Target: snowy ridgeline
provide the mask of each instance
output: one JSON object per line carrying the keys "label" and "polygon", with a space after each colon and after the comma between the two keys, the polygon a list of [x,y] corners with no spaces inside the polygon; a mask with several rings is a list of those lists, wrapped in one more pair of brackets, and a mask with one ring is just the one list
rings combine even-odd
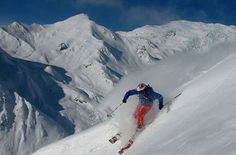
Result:
{"label": "snowy ridgeline", "polygon": [[[141,81],[147,81],[159,89],[162,94],[167,97],[171,94],[170,92],[203,73],[231,52],[226,48],[217,49],[223,46],[229,47],[231,44],[226,44],[234,41],[236,34],[236,29],[232,25],[231,27],[218,24],[208,24],[183,21],[172,22],[166,25],[158,26],[145,26],[130,32],[113,32],[89,20],[86,15],[81,14],[51,25],[36,25],[38,24],[27,25],[15,22],[9,25],[0,28],[0,63],[1,65],[0,76],[0,154],[9,155],[13,154],[22,155],[28,154],[47,144],[60,139],[66,136],[89,128],[105,120],[105,116],[104,111],[109,111],[108,105],[113,107],[120,102],[124,92],[131,87],[135,87],[136,84]],[[118,85],[115,90],[120,92],[108,94],[112,99],[107,98],[103,101],[104,97],[111,91],[124,75],[134,72],[146,67],[142,70],[150,70],[146,76],[137,75],[133,78],[129,79],[124,85]],[[157,68],[154,80],[147,77],[153,77],[152,69],[147,66],[158,64],[153,68]],[[222,43],[216,48],[218,52],[208,49]],[[203,60],[208,63],[198,63]],[[101,108],[99,103],[106,106]]]}

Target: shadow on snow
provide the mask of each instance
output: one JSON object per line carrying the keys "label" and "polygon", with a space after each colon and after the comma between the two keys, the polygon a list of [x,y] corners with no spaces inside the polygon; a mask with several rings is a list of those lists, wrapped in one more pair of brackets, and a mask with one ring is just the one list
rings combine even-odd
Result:
{"label": "shadow on snow", "polygon": [[[65,117],[60,114],[60,112],[64,108],[59,104],[59,100],[63,98],[65,95],[62,89],[57,82],[69,83],[71,80],[71,78],[64,74],[67,72],[61,68],[53,66],[50,66],[59,76],[54,76],[46,72],[45,68],[49,66],[44,64],[40,63],[23,60],[11,57],[7,53],[0,49],[0,86],[9,92],[14,99],[12,100],[15,101],[14,91],[15,92],[27,100],[34,107],[51,118],[51,119],[55,121],[69,134],[74,133],[74,124],[69,120]],[[8,122],[8,128],[12,127],[13,122]],[[9,105],[11,112],[14,108],[14,105],[13,105]],[[12,114],[13,120],[14,120],[14,114]],[[17,104],[13,102],[12,102],[12,104]]]}

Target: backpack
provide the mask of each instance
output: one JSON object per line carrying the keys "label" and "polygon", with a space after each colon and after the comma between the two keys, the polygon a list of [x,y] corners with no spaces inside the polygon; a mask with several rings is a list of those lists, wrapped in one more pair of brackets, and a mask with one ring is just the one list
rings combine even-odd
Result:
{"label": "backpack", "polygon": [[138,95],[142,96],[146,98],[150,98],[148,94],[151,94],[148,92],[152,92],[153,90],[153,89],[150,85],[146,85],[145,89]]}
{"label": "backpack", "polygon": [[151,91],[153,91],[153,89],[149,84],[147,86],[146,84],[145,90],[144,88],[145,93]]}

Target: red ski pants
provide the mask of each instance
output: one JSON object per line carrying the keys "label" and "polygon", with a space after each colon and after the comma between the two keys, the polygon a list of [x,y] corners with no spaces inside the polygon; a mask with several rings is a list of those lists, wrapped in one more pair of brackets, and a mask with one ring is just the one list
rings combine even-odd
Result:
{"label": "red ski pants", "polygon": [[144,119],[145,115],[149,112],[152,107],[153,106],[147,105],[139,105],[136,110],[135,113],[135,115],[137,126],[142,126],[144,123]]}

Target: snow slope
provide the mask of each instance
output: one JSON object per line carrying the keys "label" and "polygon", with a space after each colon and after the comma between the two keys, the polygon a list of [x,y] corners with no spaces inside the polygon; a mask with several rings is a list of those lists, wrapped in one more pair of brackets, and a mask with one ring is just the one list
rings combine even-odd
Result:
{"label": "snow slope", "polygon": [[[35,24],[29,25],[15,22],[9,25],[0,27],[1,69],[1,79],[0,83],[1,91],[0,114],[0,122],[9,122],[10,126],[6,127],[6,123],[3,123],[3,130],[0,130],[1,139],[0,146],[0,154],[9,155],[15,154],[20,155],[29,154],[40,147],[73,133],[85,130],[105,120],[105,116],[104,112],[110,110],[103,101],[107,94],[114,97],[112,101],[119,101],[124,91],[132,86],[133,87],[142,79],[132,78],[132,82],[126,83],[125,89],[120,93],[115,93],[116,95],[109,93],[125,75],[148,66],[156,64],[160,65],[162,60],[172,61],[170,57],[187,54],[184,60],[180,59],[175,59],[186,62],[183,66],[189,65],[187,71],[180,69],[176,72],[174,67],[169,67],[169,71],[165,73],[166,67],[159,68],[162,72],[157,73],[160,78],[150,81],[153,85],[155,80],[159,83],[168,84],[160,80],[167,77],[173,77],[172,72],[176,75],[186,74],[186,76],[180,78],[174,83],[169,81],[169,85],[162,86],[156,85],[164,95],[168,96],[170,91],[197,76],[222,59],[228,53],[218,52],[218,57],[212,56],[207,59],[201,58],[209,62],[208,65],[200,65],[199,69],[189,64],[193,61],[198,64],[200,59],[193,59],[200,54],[204,54],[208,53],[208,49],[218,44],[234,41],[236,34],[236,30],[234,26],[226,26],[219,24],[209,24],[184,21],[177,21],[161,26],[145,26],[129,32],[113,32],[106,28],[93,22],[85,14],[81,14],[62,21],[48,25],[41,25]],[[111,102],[110,106],[115,106],[116,102]],[[19,115],[18,112],[18,108],[22,109]],[[43,119],[36,117],[39,114]],[[100,105],[106,106],[101,109]],[[192,59],[188,59],[191,54]],[[144,76],[142,80],[147,80]],[[15,129],[19,121],[19,126]],[[152,76],[151,72],[148,76]]]}
{"label": "snow slope", "polygon": [[[169,155],[177,154],[186,155],[207,155],[212,154],[216,155],[227,154],[227,155],[236,153],[235,145],[236,141],[235,135],[236,131],[236,120],[235,116],[236,106],[234,102],[236,99],[235,95],[236,89],[236,61],[235,46],[233,44],[223,44],[213,48],[205,54],[182,54],[162,61],[156,65],[128,75],[119,84],[104,101],[105,105],[114,107],[119,104],[120,98],[127,89],[134,87],[137,82],[146,81],[150,83],[155,89],[164,94],[165,98],[183,90],[183,93],[170,105],[157,114],[155,118],[139,136],[131,148],[124,154],[131,155],[158,155],[156,154]],[[130,130],[134,130],[134,123],[132,116],[136,102],[135,98],[130,98],[127,104],[122,107],[116,114],[114,118],[83,132],[68,137],[56,143],[47,146],[37,151],[32,155],[47,155],[51,154],[64,155],[89,155],[118,154],[118,150],[131,134]],[[115,144],[110,144],[107,140],[119,130],[124,133],[123,138]]]}

